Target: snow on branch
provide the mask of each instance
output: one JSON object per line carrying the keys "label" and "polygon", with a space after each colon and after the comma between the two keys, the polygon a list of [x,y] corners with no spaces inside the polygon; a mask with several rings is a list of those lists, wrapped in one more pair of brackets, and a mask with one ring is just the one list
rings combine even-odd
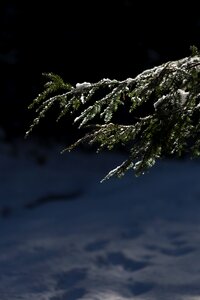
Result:
{"label": "snow on branch", "polygon": [[[170,61],[150,69],[144,71],[134,78],[128,78],[122,81],[107,79],[105,78],[97,82],[93,83],[88,82],[78,83],[74,86],[64,82],[62,78],[52,73],[44,74],[48,80],[44,87],[43,92],[36,97],[28,108],[34,108],[37,115],[26,133],[26,138],[33,129],[39,123],[41,118],[45,117],[47,112],[55,103],[59,104],[60,110],[57,121],[68,114],[75,114],[74,123],[80,128],[84,126],[88,127],[88,133],[66,149],[70,151],[82,143],[97,144],[97,152],[103,149],[111,150],[120,145],[127,146],[129,153],[127,160],[110,172],[104,179],[107,179],[113,176],[122,177],[129,169],[133,169],[137,177],[142,174],[155,164],[157,159],[174,155],[180,156],[187,153],[192,157],[200,155],[200,56],[197,48],[193,46],[191,55],[176,61]],[[119,110],[121,105],[126,105],[132,117],[132,123],[128,125],[122,124],[116,124],[113,120],[115,113]],[[148,111],[144,110],[148,104]],[[96,122],[97,116],[100,121]]]}

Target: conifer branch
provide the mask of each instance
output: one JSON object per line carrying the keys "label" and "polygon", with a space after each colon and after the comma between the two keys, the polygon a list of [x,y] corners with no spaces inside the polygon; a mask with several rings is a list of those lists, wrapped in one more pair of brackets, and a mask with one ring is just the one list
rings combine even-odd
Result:
{"label": "conifer branch", "polygon": [[[33,102],[29,107],[30,109],[34,108],[37,114],[25,135],[27,137],[36,125],[38,125],[41,118],[45,117],[50,108],[57,102],[61,110],[56,121],[68,114],[75,114],[74,122],[80,128],[84,126],[87,127],[89,132],[73,144],[62,151],[70,151],[81,144],[86,142],[92,145],[97,145],[97,153],[103,149],[113,150],[118,145],[128,146],[129,155],[126,161],[110,172],[103,180],[113,176],[122,177],[130,168],[135,171],[136,176],[141,175],[154,165],[156,160],[168,156],[180,156],[184,154],[188,154],[192,157],[200,156],[200,55],[198,50],[194,45],[191,49],[191,55],[180,60],[167,62],[153,68],[144,71],[134,78],[128,78],[122,81],[107,79],[103,79],[97,82],[93,83],[88,82],[78,83],[74,86],[64,82],[62,78],[52,73],[44,74],[48,80],[44,86],[44,91],[36,97]],[[129,125],[112,123],[115,112],[119,110],[121,105],[126,105],[129,109],[133,122]],[[146,116],[142,114],[147,103],[150,108]],[[95,122],[92,126],[91,121],[95,121],[97,117],[102,120],[102,124]]]}

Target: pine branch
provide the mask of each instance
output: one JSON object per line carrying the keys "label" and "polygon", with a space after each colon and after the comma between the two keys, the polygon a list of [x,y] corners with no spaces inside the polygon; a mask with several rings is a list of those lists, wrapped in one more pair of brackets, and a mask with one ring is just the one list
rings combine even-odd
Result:
{"label": "pine branch", "polygon": [[[110,172],[103,180],[113,176],[122,177],[130,168],[135,171],[136,176],[141,175],[154,165],[157,160],[167,156],[188,154],[192,157],[200,156],[200,55],[198,50],[194,45],[191,49],[191,55],[182,59],[175,61],[170,61],[159,66],[146,70],[134,78],[128,78],[122,81],[107,79],[103,79],[94,83],[85,82],[81,83],[77,83],[74,87],[55,74],[43,74],[50,80],[44,86],[44,91],[35,98],[29,109],[34,108],[37,114],[31,125],[26,133],[26,138],[37,124],[39,124],[41,118],[45,117],[50,108],[56,103],[59,103],[60,111],[57,121],[68,114],[75,114],[77,115],[74,119],[74,124],[78,124],[78,128],[87,127],[89,132],[73,144],[62,151],[71,151],[82,143],[87,143],[97,145],[97,153],[103,149],[111,150],[119,145],[128,146],[129,154],[128,159],[115,169]],[[131,125],[117,124],[112,123],[115,113],[119,110],[121,105],[126,105],[129,109],[133,121]],[[151,108],[150,113],[145,116],[141,115],[147,103]],[[92,125],[90,121],[95,121],[96,116],[101,120],[103,124],[96,123]]]}

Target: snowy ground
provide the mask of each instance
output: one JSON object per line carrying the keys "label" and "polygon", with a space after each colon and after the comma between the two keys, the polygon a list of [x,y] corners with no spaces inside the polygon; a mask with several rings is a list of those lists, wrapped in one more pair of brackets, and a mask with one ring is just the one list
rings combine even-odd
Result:
{"label": "snowy ground", "polygon": [[99,182],[108,172],[124,159],[123,155],[111,152],[100,154],[77,151],[60,155],[63,145],[52,145],[48,148],[32,143],[30,139],[10,144],[0,143],[0,300],[126,300],[130,299],[147,300],[200,300],[200,186],[199,182],[200,162],[185,160],[160,162],[146,175],[136,179],[131,171],[121,179],[111,179],[103,183]]}

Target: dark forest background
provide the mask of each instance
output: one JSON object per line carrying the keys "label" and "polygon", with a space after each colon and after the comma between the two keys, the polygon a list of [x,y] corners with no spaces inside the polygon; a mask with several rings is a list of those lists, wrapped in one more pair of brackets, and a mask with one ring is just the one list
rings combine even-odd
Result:
{"label": "dark forest background", "polygon": [[[78,0],[41,2],[31,1],[6,1],[0,0],[0,68],[1,72],[0,105],[0,127],[4,130],[6,140],[19,136],[23,137],[34,116],[34,112],[27,109],[28,106],[42,89],[44,83],[41,73],[46,72],[53,72],[59,74],[67,81],[73,84],[86,81],[93,82],[105,78],[122,80],[136,75],[146,69],[170,60],[175,60],[189,55],[191,44],[199,47],[200,17],[197,0],[193,5],[192,1],[176,5],[165,1],[161,1],[155,4],[151,2],[128,0],[76,1]],[[56,108],[55,111],[50,112],[47,117],[33,133],[44,138],[58,136],[70,139],[76,134],[76,130],[71,124],[71,120],[67,118],[58,124],[55,123]]]}

